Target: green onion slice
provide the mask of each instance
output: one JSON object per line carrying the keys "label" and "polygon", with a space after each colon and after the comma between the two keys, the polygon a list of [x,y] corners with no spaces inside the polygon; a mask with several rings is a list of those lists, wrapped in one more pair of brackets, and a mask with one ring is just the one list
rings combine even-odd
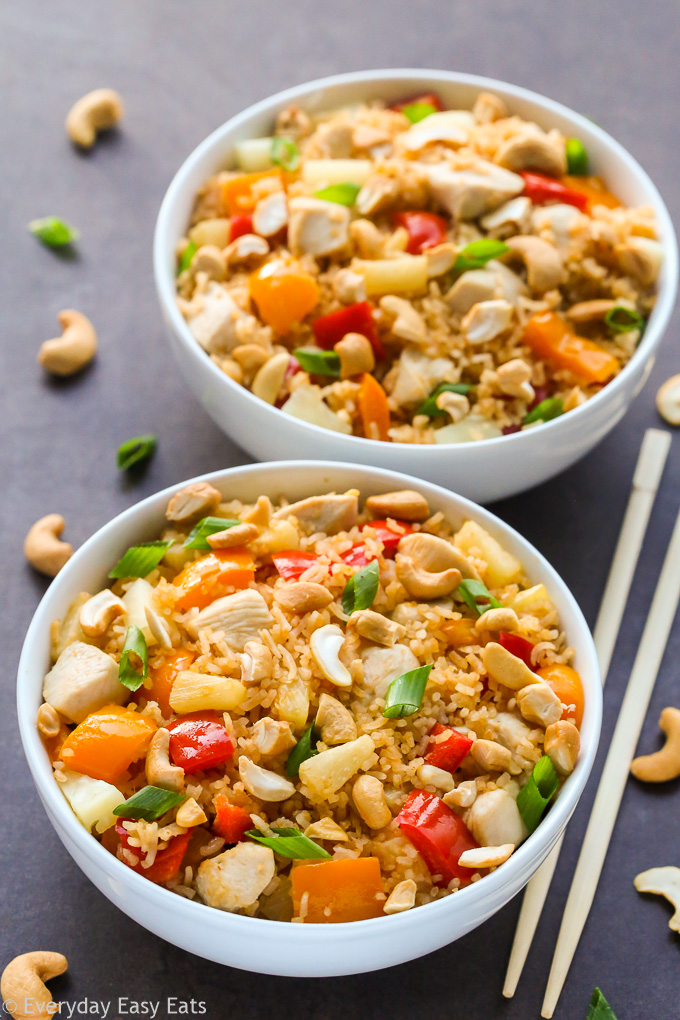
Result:
{"label": "green onion slice", "polygon": [[[502,603],[492,595],[486,586],[481,581],[473,579],[464,579],[458,586],[456,591],[462,598],[468,606],[480,616],[489,609],[494,608],[502,608]],[[478,604],[481,599],[482,605]]]}
{"label": "green onion slice", "polygon": [[305,836],[297,829],[290,827],[273,827],[271,831],[277,835],[273,836],[265,836],[258,830],[246,830],[245,835],[261,844],[270,848],[283,857],[298,860],[321,858],[319,859],[329,859],[332,855],[312,840]]}
{"label": "green onion slice", "polygon": [[29,230],[45,245],[49,247],[60,247],[78,240],[80,234],[78,230],[58,217],[50,216],[30,221]]}
{"label": "green onion slice", "polygon": [[210,536],[240,524],[242,522],[237,519],[228,519],[209,516],[198,522],[191,531],[183,544],[184,548],[208,550],[212,547],[206,539]]}
{"label": "green onion slice", "polygon": [[153,786],[146,786],[113,810],[113,814],[128,819],[141,819],[150,822],[159,818],[169,810],[179,804],[186,799],[186,795],[177,793]]}
{"label": "green onion slice", "polygon": [[315,727],[315,721],[305,731],[298,742],[292,749],[288,757],[286,764],[286,773],[291,778],[298,776],[300,766],[303,762],[319,753],[315,746],[318,739],[318,734]]}
{"label": "green onion slice", "polygon": [[293,353],[303,370],[311,374],[339,377],[340,373],[340,358],[335,352],[312,348],[296,348]]}
{"label": "green onion slice", "polygon": [[537,421],[547,422],[563,414],[564,410],[562,399],[557,397],[550,397],[542,401],[527,414],[523,421],[523,425],[527,425]]}
{"label": "green onion slice", "polygon": [[360,190],[359,186],[349,182],[332,185],[318,191],[314,192],[314,196],[320,199],[349,207],[354,206],[356,198]]}
{"label": "green onion slice", "polygon": [[636,311],[625,306],[618,305],[608,311],[605,315],[604,320],[607,326],[615,333],[624,333],[635,330],[642,330],[645,324],[644,320]]}
{"label": "green onion slice", "polygon": [[438,407],[436,401],[438,396],[444,392],[450,392],[465,395],[470,392],[472,388],[471,384],[459,383],[444,383],[439,385],[421,405],[416,412],[417,415],[426,415],[430,417],[444,416],[446,412]]}
{"label": "green onion slice", "polygon": [[344,612],[349,616],[356,611],[367,609],[372,605],[379,587],[379,568],[377,560],[373,560],[349,577],[343,592],[341,599]]}
{"label": "green onion slice", "polygon": [[599,987],[596,987],[590,1002],[586,1020],[616,1020],[616,1016]]}
{"label": "green onion slice", "polygon": [[537,762],[528,781],[517,796],[517,806],[521,816],[529,832],[533,832],[537,827],[549,802],[557,790],[559,783],[559,777],[550,758],[544,755]]}
{"label": "green onion slice", "polygon": [[119,561],[109,573],[110,578],[145,577],[156,568],[172,544],[173,540],[162,541],[158,540],[141,544],[130,547]]}
{"label": "green onion slice", "polygon": [[416,124],[437,111],[436,107],[428,103],[412,103],[403,107],[401,111],[412,124]]}
{"label": "green onion slice", "polygon": [[406,672],[392,681],[388,688],[383,716],[388,719],[406,717],[414,714],[420,707],[429,675],[434,665],[430,664]]}
{"label": "green onion slice", "polygon": [[123,443],[119,448],[117,452],[117,467],[122,470],[127,470],[133,466],[149,459],[153,454],[157,446],[157,440],[156,436],[150,434],[133,438]]}
{"label": "green onion slice", "polygon": [[178,261],[177,274],[178,276],[188,269],[198,249],[196,244],[191,240],[184,249]]}
{"label": "green onion slice", "polygon": [[[131,691],[135,691],[141,686],[148,675],[148,652],[146,640],[142,631],[137,625],[130,625],[127,630],[123,649],[120,660],[118,675],[119,682]],[[141,662],[141,673],[130,660],[133,654]]]}
{"label": "green onion slice", "polygon": [[271,154],[272,163],[279,166],[288,171],[293,171],[298,168],[300,161],[300,155],[298,147],[294,141],[290,139],[282,137],[276,137],[272,139]]}
{"label": "green onion slice", "polygon": [[487,262],[509,251],[509,247],[502,241],[490,238],[485,238],[470,243],[460,252],[453,266],[453,271],[460,272],[467,270],[483,268]]}
{"label": "green onion slice", "polygon": [[572,175],[586,175],[588,171],[588,157],[586,149],[580,140],[576,138],[568,138],[566,144],[566,154],[568,173]]}

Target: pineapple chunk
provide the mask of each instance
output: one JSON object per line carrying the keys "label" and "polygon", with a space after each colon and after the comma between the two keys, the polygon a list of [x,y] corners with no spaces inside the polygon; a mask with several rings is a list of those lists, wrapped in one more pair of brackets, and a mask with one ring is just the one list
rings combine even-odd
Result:
{"label": "pineapple chunk", "polygon": [[375,752],[375,746],[371,736],[364,734],[356,739],[324,751],[302,763],[299,770],[300,779],[308,788],[313,799],[322,801],[338,790],[359,770],[367,767]]}
{"label": "pineapple chunk", "polygon": [[61,781],[57,784],[69,803],[79,821],[90,832],[94,823],[97,832],[102,833],[115,824],[116,817],[113,813],[114,808],[122,804],[125,798],[116,787],[106,782],[73,772],[64,770],[61,775],[66,776],[66,781]]}
{"label": "pineapple chunk", "polygon": [[269,169],[272,165],[271,157],[273,138],[269,137],[246,139],[236,144],[235,148],[236,158],[240,169],[246,172],[260,172]]}
{"label": "pineapple chunk", "polygon": [[289,722],[293,730],[301,730],[306,724],[309,711],[309,695],[306,683],[298,679],[280,687],[277,696],[277,704],[278,714],[281,719]]}
{"label": "pineapple chunk", "polygon": [[170,697],[170,704],[173,710],[179,714],[184,714],[211,709],[219,711],[228,711],[237,707],[246,698],[246,688],[238,681],[232,678],[190,671],[180,671],[175,679]]}
{"label": "pineapple chunk", "polygon": [[519,614],[526,613],[524,614],[541,615],[554,609],[553,605],[546,589],[542,582],[532,587],[521,591],[504,602],[507,606],[513,609]]}
{"label": "pineapple chunk", "polygon": [[484,529],[474,521],[466,521],[454,538],[454,545],[465,553],[480,557],[487,565],[485,581],[490,589],[497,589],[518,581],[522,573],[522,566],[519,560],[506,550]]}
{"label": "pineapple chunk", "polygon": [[302,164],[301,173],[303,181],[315,190],[334,184],[345,183],[352,183],[359,186],[363,185],[372,172],[373,166],[371,160],[363,159],[305,159]]}
{"label": "pineapple chunk", "polygon": [[425,256],[404,255],[396,258],[371,260],[353,259],[351,266],[352,270],[361,274],[364,278],[367,295],[402,293],[422,293],[428,289],[427,262]]}

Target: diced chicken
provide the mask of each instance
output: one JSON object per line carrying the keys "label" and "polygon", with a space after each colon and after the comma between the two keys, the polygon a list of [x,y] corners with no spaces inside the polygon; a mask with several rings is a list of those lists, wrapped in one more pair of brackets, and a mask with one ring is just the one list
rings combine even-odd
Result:
{"label": "diced chicken", "polygon": [[392,397],[397,405],[402,406],[422,402],[428,397],[434,388],[442,382],[453,381],[455,377],[455,369],[453,364],[448,358],[442,357],[431,358],[426,354],[407,348],[402,353],[399,360],[397,374],[392,390]]}
{"label": "diced chicken", "polygon": [[259,640],[261,630],[270,626],[274,620],[261,593],[251,589],[245,589],[216,600],[204,609],[188,624],[187,628],[193,637],[197,637],[201,631],[209,628],[213,631],[222,633],[228,645],[235,651],[242,652],[247,642],[253,640]]}
{"label": "diced chicken", "polygon": [[511,269],[503,263],[496,260],[491,260],[487,265],[486,269],[495,275],[497,284],[497,297],[503,297],[512,304],[516,302],[518,297],[528,293],[528,288],[522,279]]}
{"label": "diced chicken", "polygon": [[335,295],[342,304],[351,304],[364,301],[366,300],[366,290],[364,276],[348,268],[343,268],[338,271],[333,280],[333,288]]}
{"label": "diced chicken", "polygon": [[558,248],[563,249],[567,247],[574,233],[581,224],[586,224],[590,221],[575,207],[567,204],[556,203],[537,207],[532,210],[531,221],[533,232],[554,243]]}
{"label": "diced chicken", "polygon": [[514,233],[518,232],[522,233],[528,224],[532,203],[528,197],[520,195],[510,200],[482,218],[481,225],[485,231],[493,231],[498,234],[503,233],[507,230]]}
{"label": "diced chicken", "polygon": [[205,516],[209,516],[215,512],[222,498],[221,492],[207,482],[198,482],[186,486],[174,494],[170,500],[166,512],[166,518],[170,521],[188,525]]}
{"label": "diced chicken", "polygon": [[478,843],[482,846],[499,846],[505,844],[512,844],[516,846],[530,835],[521,817],[515,800],[510,794],[500,788],[480,794],[467,813],[466,823]]}
{"label": "diced chicken", "polygon": [[296,255],[307,254],[318,256],[330,255],[345,248],[348,244],[349,234],[350,210],[340,204],[306,196],[298,196],[289,201],[289,220],[288,239],[291,252]]}
{"label": "diced chicken", "polygon": [[364,686],[372,690],[376,697],[383,698],[392,680],[404,673],[419,667],[420,663],[409,647],[403,644],[396,644],[391,647],[372,646],[365,649],[361,655],[364,673]]}
{"label": "diced chicken", "polygon": [[129,692],[118,680],[118,666],[114,659],[95,646],[75,641],[62,652],[52,669],[44,678],[43,695],[46,702],[51,705],[70,722],[79,723],[90,713],[109,703],[121,704],[127,700]]}
{"label": "diced chicken", "polygon": [[187,323],[192,333],[200,345],[209,353],[227,353],[243,341],[241,331],[237,328],[239,324],[245,328],[251,319],[253,325],[257,327],[257,320],[238,307],[232,297],[219,283],[211,282],[205,292],[195,295],[186,312]]}
{"label": "diced chicken", "polygon": [[497,290],[497,279],[495,274],[487,269],[477,269],[464,272],[446,294],[445,299],[453,311],[465,314],[477,303],[494,300]]}
{"label": "diced chicken", "polygon": [[534,124],[524,123],[521,130],[504,141],[497,150],[495,160],[502,166],[513,171],[534,170],[558,177],[567,172],[566,152],[564,139],[558,130],[554,129],[547,133]]}
{"label": "diced chicken", "polygon": [[524,189],[524,181],[521,176],[489,162],[480,159],[473,169],[455,170],[444,164],[426,165],[424,169],[433,196],[448,212],[459,219],[468,220],[484,215],[518,194]]}
{"label": "diced chicken", "polygon": [[288,209],[285,191],[277,191],[271,193],[257,202],[252,219],[254,232],[264,237],[272,237],[285,227],[288,221]]}
{"label": "diced chicken", "polygon": [[376,214],[394,205],[399,197],[400,191],[399,183],[397,179],[385,173],[378,172],[371,175],[363,184],[355,202],[356,209],[363,216]]}
{"label": "diced chicken", "polygon": [[461,327],[469,343],[474,344],[480,344],[491,340],[507,330],[511,323],[513,310],[512,305],[502,299],[476,303],[470,310],[462,321]]}
{"label": "diced chicken", "polygon": [[294,516],[302,530],[309,534],[321,532],[331,535],[351,529],[356,522],[358,513],[358,494],[355,489],[343,494],[331,493],[319,496],[313,496],[281,508],[274,513],[273,519],[284,519]]}
{"label": "diced chicken", "polygon": [[322,155],[327,158],[351,158],[353,147],[353,127],[348,123],[334,122],[322,125],[317,129],[313,141],[317,141]]}
{"label": "diced chicken", "polygon": [[356,739],[357,733],[355,720],[350,712],[340,701],[323,692],[320,697],[316,720],[316,724],[321,734],[322,740],[328,745],[335,745]]}
{"label": "diced chicken", "polygon": [[528,767],[533,764],[523,753],[523,744],[530,743],[531,728],[515,714],[508,712],[500,712],[492,722],[491,727],[494,738],[513,753],[518,763],[524,767]]}
{"label": "diced chicken", "polygon": [[264,756],[277,755],[293,747],[296,742],[288,722],[283,720],[275,720],[267,716],[260,719],[253,725],[253,739],[259,753]]}
{"label": "diced chicken", "polygon": [[250,842],[242,842],[214,858],[205,861],[199,866],[197,876],[197,890],[200,897],[207,905],[227,911],[236,911],[251,906],[271,882],[276,872],[274,854],[270,848]]}

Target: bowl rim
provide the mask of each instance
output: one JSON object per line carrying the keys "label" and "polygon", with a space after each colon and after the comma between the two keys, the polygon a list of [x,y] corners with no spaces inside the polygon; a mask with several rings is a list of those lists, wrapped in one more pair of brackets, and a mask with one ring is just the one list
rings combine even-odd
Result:
{"label": "bowl rim", "polygon": [[[315,90],[344,85],[404,80],[405,88],[414,78],[433,86],[438,82],[469,85],[535,104],[547,112],[571,120],[576,128],[592,135],[626,166],[649,191],[656,213],[664,250],[664,274],[655,305],[642,337],[632,357],[612,381],[581,405],[541,425],[540,434],[550,441],[567,422],[585,427],[587,415],[596,413],[600,405],[613,399],[634,372],[648,362],[662,338],[673,312],[678,283],[678,248],[673,224],[666,205],[654,183],[638,161],[615,139],[597,124],[565,105],[533,91],[504,81],[462,72],[412,68],[386,68],[367,71],[353,71],[316,79],[282,90],[252,104],[220,125],[192,150],[177,170],[166,191],[160,207],[154,232],[153,249],[154,278],[160,304],[177,337],[192,359],[207,367],[217,385],[225,387],[225,400],[238,394],[262,417],[279,416],[280,410],[259,399],[248,389],[233,380],[216,365],[194,338],[176,303],[175,278],[168,268],[166,237],[175,204],[182,199],[187,189],[185,183],[197,164],[231,132],[255,117],[287,102],[304,98]],[[484,448],[497,449],[499,444],[528,444],[536,429],[481,440]],[[384,442],[359,436],[334,433],[334,439],[359,443],[374,456],[380,456]],[[429,457],[436,456],[431,450],[441,450],[450,456],[462,443],[411,444],[395,442],[396,446],[418,446]],[[327,434],[327,429],[301,419],[295,419],[296,424],[321,437]],[[346,455],[351,458],[351,446]]]}
{"label": "bowl rim", "polygon": [[[239,930],[242,924],[256,921],[264,935],[278,931],[302,944],[320,938],[332,941],[347,939],[371,926],[377,932],[402,928],[404,933],[414,917],[443,918],[447,912],[477,908],[494,899],[539,855],[546,856],[570,818],[587,783],[598,747],[602,713],[602,691],[597,656],[588,625],[571,591],[551,564],[526,538],[495,515],[466,498],[437,485],[399,472],[343,462],[316,460],[291,460],[253,464],[214,471],[169,486],[132,505],[97,530],[74,554],[45,592],[32,618],[22,648],[17,677],[17,711],[22,744],[36,788],[56,831],[62,833],[114,883],[118,883],[149,902],[151,907],[174,912],[190,921],[209,921],[214,927]],[[574,616],[572,643],[582,660],[581,672],[589,678],[586,696],[591,710],[585,751],[543,822],[500,869],[457,892],[404,913],[328,926],[296,924],[282,927],[282,922],[228,913],[180,896],[143,878],[109,853],[77,819],[53,777],[37,728],[30,704],[35,685],[42,687],[45,665],[39,653],[40,639],[48,630],[63,589],[68,590],[70,574],[109,545],[114,548],[118,531],[153,509],[160,519],[168,498],[182,486],[202,480],[223,487],[233,484],[235,497],[240,483],[262,473],[294,473],[306,469],[328,473],[351,470],[356,477],[359,490],[363,482],[378,481],[381,486],[417,487],[450,511],[491,526],[493,533],[510,536],[537,565],[531,575],[558,591]]]}

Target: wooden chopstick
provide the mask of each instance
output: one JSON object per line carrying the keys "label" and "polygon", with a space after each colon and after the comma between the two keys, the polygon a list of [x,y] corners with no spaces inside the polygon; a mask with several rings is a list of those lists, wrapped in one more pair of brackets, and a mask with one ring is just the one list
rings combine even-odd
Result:
{"label": "wooden chopstick", "polygon": [[629,770],[680,599],[680,511],[677,518],[627,687],[589,821],[564,913],[546,990],[541,1016],[547,1020],[552,1017],[592,904],[623,794]]}
{"label": "wooden chopstick", "polygon": [[[632,482],[632,489],[602,600],[594,633],[594,638],[603,686],[606,679],[613,651],[655,498],[661,479],[670,446],[670,433],[649,428],[644,435]],[[518,921],[503,988],[503,996],[510,998],[514,995],[542,912],[559,856],[564,836],[562,835],[551,852],[527,885]]]}

